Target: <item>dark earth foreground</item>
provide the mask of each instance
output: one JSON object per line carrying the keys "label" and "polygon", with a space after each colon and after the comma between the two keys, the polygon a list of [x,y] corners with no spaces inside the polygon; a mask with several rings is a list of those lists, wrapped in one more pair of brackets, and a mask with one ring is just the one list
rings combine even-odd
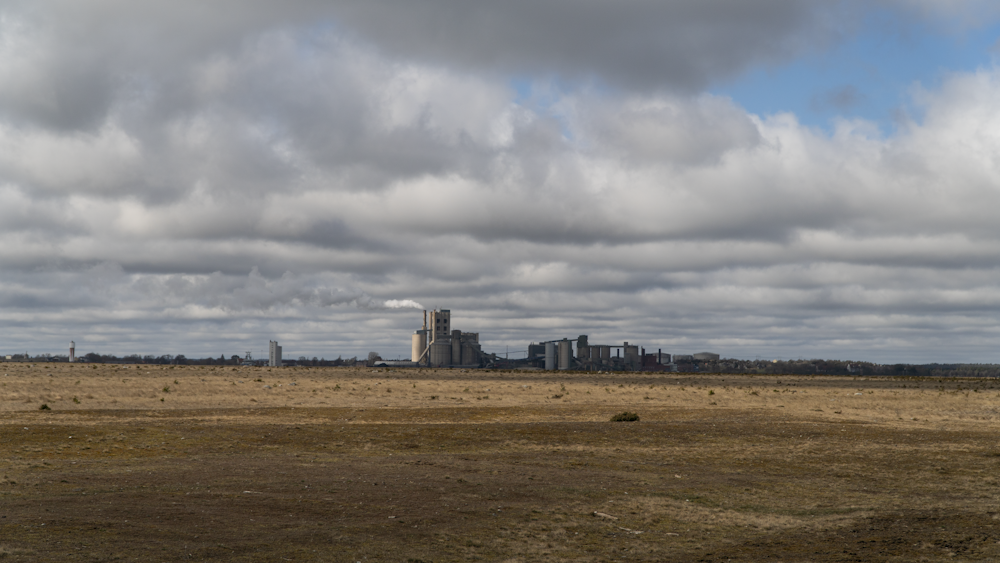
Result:
{"label": "dark earth foreground", "polygon": [[93,410],[0,412],[0,561],[380,561],[409,562],[480,561],[812,561],[1000,561],[1000,454],[995,421],[933,428],[786,413],[783,409],[685,407],[635,404],[639,422],[609,422],[622,409],[592,405],[456,406],[409,408],[240,408],[181,410]]}

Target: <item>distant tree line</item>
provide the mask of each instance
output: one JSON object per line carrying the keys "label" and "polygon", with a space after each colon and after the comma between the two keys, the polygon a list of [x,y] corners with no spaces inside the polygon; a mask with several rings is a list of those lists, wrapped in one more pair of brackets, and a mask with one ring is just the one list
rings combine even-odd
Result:
{"label": "distant tree line", "polygon": [[[683,372],[760,374],[765,375],[817,375],[872,376],[959,377],[1000,377],[1000,364],[882,364],[867,362],[836,360],[746,360],[723,359],[716,361],[700,361],[678,362],[677,367]],[[188,358],[183,354],[173,355],[167,354],[158,356],[133,354],[121,357],[90,352],[77,358],[82,363],[176,365],[240,365],[245,361],[242,356],[232,355],[227,359],[224,354],[217,358]],[[328,367],[366,365],[370,366],[382,358],[375,352],[370,352],[365,359],[339,357],[333,360],[300,356],[297,360],[284,359],[285,365]],[[58,362],[69,361],[66,355],[35,354],[11,354],[7,361]],[[263,365],[267,363],[267,359],[256,359],[254,365]]]}
{"label": "distant tree line", "polygon": [[[77,357],[77,361],[84,363],[123,364],[174,365],[241,365],[244,361],[243,356],[233,355],[228,358],[223,355],[217,358],[189,358],[182,354],[174,355],[167,354],[158,356],[134,354],[120,357],[114,355],[91,352]],[[314,358],[300,357],[296,360],[284,359],[283,363],[287,365],[334,367],[339,366],[354,366],[360,363],[365,364],[365,360],[359,360],[356,356],[346,359],[339,357],[335,360],[313,357]],[[32,356],[25,353],[11,355],[7,361],[58,362],[68,362],[68,356],[43,354]],[[255,365],[267,364],[267,358],[252,360]]]}
{"label": "distant tree line", "polygon": [[695,371],[713,373],[734,373],[787,375],[809,375],[886,376],[941,377],[1000,377],[1000,364],[882,364],[866,362],[835,360],[752,360],[754,361],[724,359],[717,361],[704,361],[692,363],[686,371]]}

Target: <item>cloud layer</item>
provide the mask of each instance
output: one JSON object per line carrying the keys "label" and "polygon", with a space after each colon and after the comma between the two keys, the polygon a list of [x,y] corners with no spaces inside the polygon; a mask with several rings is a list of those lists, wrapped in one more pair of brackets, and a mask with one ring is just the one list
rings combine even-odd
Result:
{"label": "cloud layer", "polygon": [[[346,2],[140,4],[109,1],[0,3],[0,325],[5,349],[56,352],[74,338],[80,351],[228,356],[279,338],[289,356],[365,355],[369,349],[406,356],[422,306],[452,308],[456,328],[481,332],[486,349],[523,349],[528,341],[589,334],[594,341],[628,341],[679,353],[710,349],[733,357],[847,357],[880,361],[1000,361],[994,350],[1000,331],[1000,228],[992,215],[1000,200],[1000,69],[951,74],[937,90],[914,90],[912,102],[922,111],[888,136],[866,121],[841,120],[830,134],[802,126],[792,114],[752,115],[732,100],[702,92],[705,86],[759,64],[777,64],[848,34],[859,5],[775,0],[747,9],[744,2],[517,2]],[[934,2],[885,3],[918,17],[938,9]]]}

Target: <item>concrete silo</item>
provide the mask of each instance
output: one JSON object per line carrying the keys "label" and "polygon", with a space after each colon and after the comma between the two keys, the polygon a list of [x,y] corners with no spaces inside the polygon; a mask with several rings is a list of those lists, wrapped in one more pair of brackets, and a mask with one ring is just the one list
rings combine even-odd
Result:
{"label": "concrete silo", "polygon": [[625,365],[631,369],[638,369],[640,366],[639,347],[636,345],[630,345],[625,341],[623,348],[623,353]]}
{"label": "concrete silo", "polygon": [[452,354],[452,349],[450,339],[446,338],[443,338],[430,344],[429,355],[429,367],[440,367],[450,365]]}
{"label": "concrete silo", "polygon": [[600,359],[602,364],[606,365],[610,365],[611,361],[611,347],[603,344],[600,348]]}
{"label": "concrete silo", "polygon": [[452,355],[450,365],[462,365],[462,336],[461,331],[456,329],[451,331],[451,345]]}
{"label": "concrete silo", "polygon": [[558,370],[566,370],[570,369],[571,365],[572,349],[570,341],[566,339],[558,342]]}
{"label": "concrete silo", "polygon": [[424,329],[415,331],[412,336],[411,355],[411,361],[416,362],[420,361],[427,347],[427,330]]}
{"label": "concrete silo", "polygon": [[545,369],[550,371],[556,369],[556,346],[554,342],[546,342],[545,345]]}

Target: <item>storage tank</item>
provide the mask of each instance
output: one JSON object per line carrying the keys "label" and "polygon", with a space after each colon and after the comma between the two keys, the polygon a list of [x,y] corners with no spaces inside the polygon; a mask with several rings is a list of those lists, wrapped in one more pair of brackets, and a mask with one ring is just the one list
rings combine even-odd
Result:
{"label": "storage tank", "polygon": [[589,346],[589,358],[592,363],[596,364],[600,363],[600,346]]}
{"label": "storage tank", "polygon": [[631,368],[635,369],[639,367],[639,351],[638,346],[625,344],[623,352],[625,364]]}
{"label": "storage tank", "polygon": [[600,346],[600,359],[602,364],[606,365],[610,365],[611,359],[611,346]]}
{"label": "storage tank", "polygon": [[462,344],[461,330],[453,330],[451,333],[451,365],[461,365],[462,352],[461,348]]}
{"label": "storage tank", "polygon": [[412,361],[417,362],[426,349],[426,330],[416,330],[412,336],[411,357]]}
{"label": "storage tank", "polygon": [[545,370],[556,370],[556,347],[554,342],[547,342],[545,345]]}
{"label": "storage tank", "polygon": [[430,346],[429,355],[430,353],[430,366],[435,367],[450,365],[452,353],[452,349],[451,344],[448,339],[443,339],[433,342]]}
{"label": "storage tank", "polygon": [[479,355],[479,344],[472,342],[465,342],[462,346],[462,352],[461,365],[466,366],[477,366],[480,364]]}
{"label": "storage tank", "polygon": [[588,335],[579,335],[577,342],[577,346],[576,357],[579,359],[584,360],[589,358]]}
{"label": "storage tank", "polygon": [[559,361],[558,370],[566,370],[570,369],[571,356],[572,351],[570,342],[567,338],[558,343],[558,355]]}

